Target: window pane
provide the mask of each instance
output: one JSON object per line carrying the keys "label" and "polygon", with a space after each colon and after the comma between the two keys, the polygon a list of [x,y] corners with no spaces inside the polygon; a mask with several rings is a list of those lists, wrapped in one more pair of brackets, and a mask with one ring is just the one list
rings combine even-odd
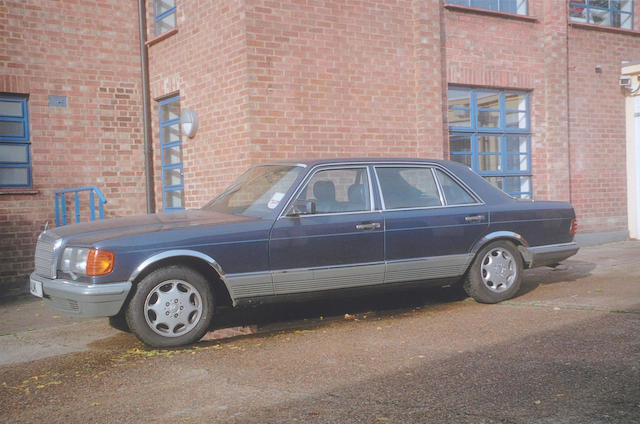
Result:
{"label": "window pane", "polygon": [[448,123],[450,126],[463,127],[471,127],[470,110],[465,110],[449,109],[448,114]]}
{"label": "window pane", "polygon": [[475,199],[471,195],[449,176],[440,170],[436,170],[437,175],[445,196],[448,205],[455,205],[476,203]]}
{"label": "window pane", "polygon": [[24,130],[22,121],[18,122],[10,121],[0,121],[0,136],[9,137],[24,137]]}
{"label": "window pane", "polygon": [[450,152],[471,152],[471,135],[450,135]]}
{"label": "window pane", "polygon": [[161,128],[161,139],[162,143],[168,143],[180,140],[180,133],[179,124],[177,123]]}
{"label": "window pane", "polygon": [[162,19],[156,22],[156,35],[162,34],[176,27],[176,13],[171,13]]}
{"label": "window pane", "polygon": [[527,193],[531,192],[531,178],[528,176],[524,176],[520,177],[504,177],[504,181],[503,183],[504,187],[503,190],[509,194],[513,194],[521,192],[525,192]]}
{"label": "window pane", "polygon": [[526,111],[527,109],[526,94],[510,93],[505,93],[505,106],[507,110],[515,110]]}
{"label": "window pane", "polygon": [[616,10],[618,10],[631,13],[633,8],[633,0],[613,0],[615,1],[611,1],[612,7]]}
{"label": "window pane", "polygon": [[502,169],[501,163],[499,155],[480,155],[478,159],[479,165],[479,171],[485,171],[492,172],[501,171]]}
{"label": "window pane", "polygon": [[156,15],[159,15],[175,7],[175,0],[156,0]]}
{"label": "window pane", "polygon": [[451,154],[451,160],[454,161],[461,163],[471,168],[472,166],[472,157],[471,155],[467,155]]}
{"label": "window pane", "polygon": [[609,8],[609,0],[589,0],[589,2],[588,2],[590,6],[594,6],[604,8]]}
{"label": "window pane", "polygon": [[163,185],[166,186],[171,186],[182,185],[182,177],[180,168],[174,168],[172,169],[167,169],[163,170],[163,178],[164,176]]}
{"label": "window pane", "polygon": [[480,110],[478,113],[478,126],[486,128],[495,128],[499,127],[499,111],[484,111]]}
{"label": "window pane", "polygon": [[619,13],[613,12],[612,17],[612,26],[625,29],[632,29],[632,15],[625,13]]}
{"label": "window pane", "polygon": [[494,10],[499,10],[499,0],[471,0],[471,6],[474,7],[485,9]]}
{"label": "window pane", "polygon": [[348,212],[365,211],[370,210],[370,196],[367,172],[365,168],[355,168],[353,169],[335,169],[320,171],[313,176],[303,191],[298,197],[299,200],[313,200],[316,206],[316,213],[325,213]]}
{"label": "window pane", "polygon": [[586,22],[587,18],[587,9],[580,4],[575,4],[571,3],[569,7],[569,14],[570,18],[572,21],[581,22]]}
{"label": "window pane", "polygon": [[470,95],[471,91],[467,89],[449,88],[448,93],[448,106],[453,107],[470,108],[471,106],[470,99]]}
{"label": "window pane", "polygon": [[183,190],[173,190],[165,192],[165,208],[183,208]]}
{"label": "window pane", "polygon": [[376,169],[386,208],[390,209],[441,206],[438,190],[430,168],[388,168],[384,167]]}
{"label": "window pane", "polygon": [[0,186],[28,185],[28,168],[16,167],[9,168],[0,168]]}
{"label": "window pane", "polygon": [[165,166],[180,163],[182,162],[181,145],[176,145],[178,146],[174,146],[167,148],[163,149],[163,161],[162,165]]}
{"label": "window pane", "polygon": [[17,144],[13,145],[9,144],[0,144],[0,162],[25,163],[28,161],[28,156],[27,152],[28,146],[24,144]]}
{"label": "window pane", "polygon": [[484,177],[485,179],[493,185],[502,190],[503,182],[503,178],[501,177]]}
{"label": "window pane", "polygon": [[587,22],[597,25],[602,25],[607,26],[611,25],[610,20],[610,15],[608,10],[600,10],[591,8],[589,11],[589,21]]}
{"label": "window pane", "polygon": [[161,122],[164,122],[180,118],[180,101],[173,101],[171,102],[160,106],[160,110],[161,114],[160,119]]}
{"label": "window pane", "polygon": [[496,153],[500,151],[500,137],[492,135],[491,136],[485,135],[487,136],[478,136],[478,151],[481,153],[492,153],[496,152]]}
{"label": "window pane", "polygon": [[528,171],[528,155],[524,154],[519,155],[517,154],[509,154],[507,157],[507,171]]}
{"label": "window pane", "polygon": [[5,116],[22,117],[22,102],[6,101],[0,101],[0,115]]}
{"label": "window pane", "polygon": [[518,153],[518,152],[523,153],[528,153],[528,137],[524,136],[506,136],[506,148],[507,152]]}
{"label": "window pane", "polygon": [[524,112],[506,112],[506,127],[510,128],[527,129],[527,114]]}
{"label": "window pane", "polygon": [[499,109],[499,96],[497,92],[493,92],[477,91],[477,104],[478,108],[487,109]]}

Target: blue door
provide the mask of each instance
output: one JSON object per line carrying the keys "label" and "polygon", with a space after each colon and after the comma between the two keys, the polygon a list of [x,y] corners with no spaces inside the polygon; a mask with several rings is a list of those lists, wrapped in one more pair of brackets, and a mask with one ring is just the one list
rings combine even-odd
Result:
{"label": "blue door", "polygon": [[287,215],[294,201],[273,226],[270,240],[270,261],[273,277],[275,293],[280,294],[343,288],[380,283],[384,282],[384,228],[381,213],[374,210],[369,170],[364,166],[358,167],[330,168],[316,170],[293,198],[299,201],[314,202],[315,212],[296,216]]}

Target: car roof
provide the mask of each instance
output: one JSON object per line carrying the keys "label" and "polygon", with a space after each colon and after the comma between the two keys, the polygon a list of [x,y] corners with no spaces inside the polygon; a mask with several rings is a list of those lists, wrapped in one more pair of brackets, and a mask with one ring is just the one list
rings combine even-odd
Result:
{"label": "car roof", "polygon": [[361,158],[342,157],[340,158],[306,159],[307,160],[287,160],[275,161],[271,163],[283,164],[302,165],[312,167],[322,165],[340,164],[379,163],[433,163],[445,165],[451,163],[450,161],[435,159],[411,158],[398,157],[378,158],[380,157],[372,158],[367,158],[359,157]]}

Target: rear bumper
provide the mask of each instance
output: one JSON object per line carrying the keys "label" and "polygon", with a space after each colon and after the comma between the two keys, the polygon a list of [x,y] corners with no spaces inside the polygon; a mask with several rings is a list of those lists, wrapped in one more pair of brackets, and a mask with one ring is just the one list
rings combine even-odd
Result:
{"label": "rear bumper", "polygon": [[578,244],[574,242],[548,245],[530,247],[526,248],[525,260],[530,268],[554,264],[566,259],[574,255],[578,252],[579,248]]}
{"label": "rear bumper", "polygon": [[42,292],[45,303],[54,310],[69,315],[83,317],[93,317],[112,316],[117,314],[124,303],[131,288],[131,282],[120,282],[96,285],[89,285],[61,279],[48,279],[32,273],[31,280],[42,283]]}

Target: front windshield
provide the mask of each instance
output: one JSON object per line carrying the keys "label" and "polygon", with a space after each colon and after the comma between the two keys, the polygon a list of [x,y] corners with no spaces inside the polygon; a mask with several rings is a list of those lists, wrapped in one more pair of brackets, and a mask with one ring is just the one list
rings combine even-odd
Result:
{"label": "front windshield", "polygon": [[287,165],[266,165],[251,168],[239,177],[237,181],[216,198],[202,208],[223,213],[261,218],[271,216],[303,169],[301,166]]}

